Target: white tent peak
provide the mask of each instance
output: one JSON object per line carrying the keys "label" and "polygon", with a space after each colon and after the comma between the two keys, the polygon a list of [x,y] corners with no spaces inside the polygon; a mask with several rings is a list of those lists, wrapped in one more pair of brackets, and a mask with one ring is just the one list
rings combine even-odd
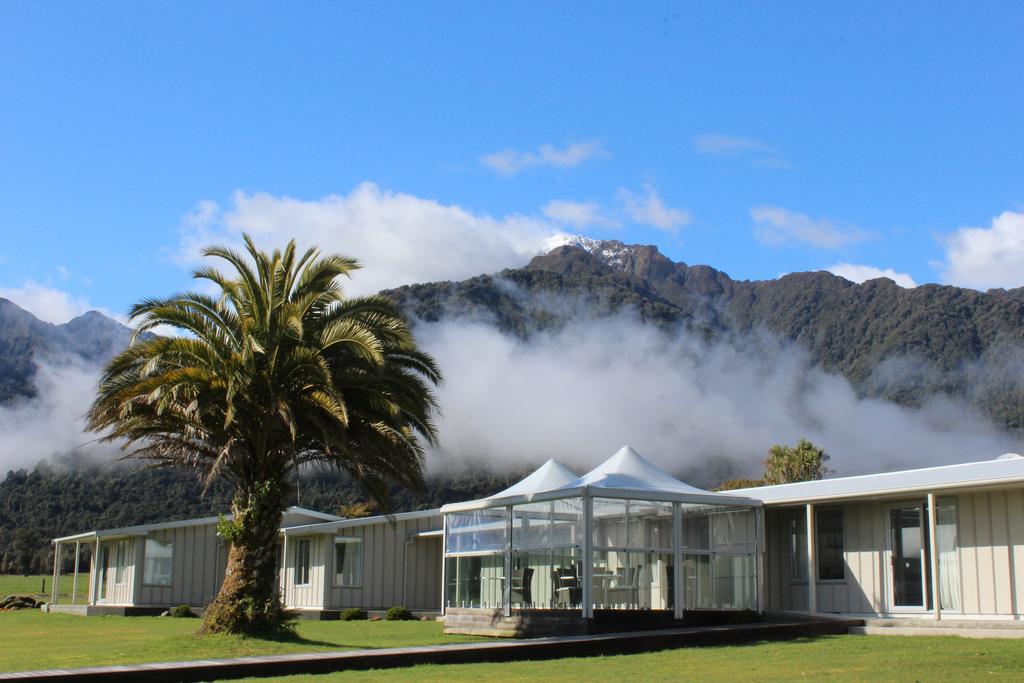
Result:
{"label": "white tent peak", "polygon": [[532,473],[517,483],[489,497],[493,499],[525,495],[550,491],[561,487],[577,478],[577,475],[560,462],[554,459],[549,459]]}
{"label": "white tent peak", "polygon": [[651,491],[714,495],[709,492],[689,485],[673,477],[656,466],[641,455],[629,445],[625,445],[603,463],[581,477],[566,484],[561,488],[573,488],[585,486],[596,488],[629,489]]}

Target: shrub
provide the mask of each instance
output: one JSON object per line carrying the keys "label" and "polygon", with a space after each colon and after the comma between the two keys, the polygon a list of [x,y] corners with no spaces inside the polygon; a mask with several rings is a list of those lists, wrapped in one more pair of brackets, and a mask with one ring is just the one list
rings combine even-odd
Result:
{"label": "shrub", "polygon": [[192,611],[189,605],[183,605],[185,604],[173,607],[169,609],[169,616],[179,618],[187,618],[196,616]]}
{"label": "shrub", "polygon": [[367,612],[359,608],[351,607],[353,608],[348,608],[342,611],[340,615],[340,620],[345,621],[367,620],[368,616]]}
{"label": "shrub", "polygon": [[385,620],[394,621],[415,620],[416,618],[412,613],[412,612],[403,606],[393,606],[386,611]]}

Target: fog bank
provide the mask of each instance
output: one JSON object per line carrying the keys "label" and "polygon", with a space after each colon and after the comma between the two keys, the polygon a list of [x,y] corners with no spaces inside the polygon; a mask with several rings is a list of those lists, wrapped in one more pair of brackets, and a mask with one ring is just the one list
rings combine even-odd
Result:
{"label": "fog bank", "polygon": [[703,486],[717,483],[726,476],[760,476],[762,461],[772,443],[790,444],[805,436],[828,451],[838,476],[986,459],[1020,448],[1019,442],[961,401],[936,397],[917,410],[880,400],[859,398],[847,379],[813,366],[805,351],[765,334],[708,343],[686,332],[668,334],[628,316],[586,321],[579,319],[560,331],[535,335],[527,342],[508,336],[485,324],[466,320],[418,324],[418,341],[437,357],[447,379],[439,394],[444,413],[440,420],[441,449],[430,456],[433,467],[453,467],[464,461],[488,461],[496,467],[519,467],[555,456],[583,472],[628,443],[669,471],[684,474]]}

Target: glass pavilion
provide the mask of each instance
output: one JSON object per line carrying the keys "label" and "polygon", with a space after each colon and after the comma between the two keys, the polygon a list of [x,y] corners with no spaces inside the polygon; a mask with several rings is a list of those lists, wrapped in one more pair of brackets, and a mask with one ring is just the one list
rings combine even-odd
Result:
{"label": "glass pavilion", "polygon": [[761,501],[696,489],[666,474],[627,445],[598,467],[580,478],[552,459],[519,483],[488,498],[444,506],[444,608],[500,610],[507,616],[514,610],[573,610],[590,619],[596,610],[670,610],[678,620],[689,610],[760,610],[760,549],[762,545]]}

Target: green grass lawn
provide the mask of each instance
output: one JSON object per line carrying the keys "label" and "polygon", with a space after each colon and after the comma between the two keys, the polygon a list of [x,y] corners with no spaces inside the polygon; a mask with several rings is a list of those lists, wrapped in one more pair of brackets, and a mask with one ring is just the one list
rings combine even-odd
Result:
{"label": "green grass lawn", "polygon": [[[662,680],[697,679],[704,683],[744,680],[917,681],[1024,680],[1024,640],[979,640],[950,637],[833,636],[814,639],[722,647],[687,648],[639,655],[575,658],[535,662],[524,661],[500,664],[432,665],[390,670],[314,676],[297,676],[275,679],[292,683],[324,683],[335,679],[377,680],[384,676],[396,680],[472,680],[481,681],[517,679],[602,680]],[[300,622],[295,639],[272,641],[226,636],[197,636],[199,620],[146,617],[89,617],[22,611],[0,614],[0,671],[11,671],[333,650],[463,642],[480,639],[442,634],[439,622]]]}
{"label": "green grass lawn", "polygon": [[686,648],[646,654],[487,664],[427,665],[393,670],[247,680],[295,683],[324,683],[335,680],[437,681],[497,681],[520,680],[603,681],[697,680],[703,683],[742,681],[789,681],[798,680],[838,682],[853,681],[927,681],[1024,680],[1024,640],[979,640],[948,637],[831,636],[812,639],[737,646]]}
{"label": "green grass lawn", "polygon": [[[25,576],[0,574],[0,597],[5,597],[9,595],[26,595],[49,600],[52,583],[52,577],[48,575],[35,575]],[[73,581],[73,575],[61,575],[60,580],[60,602],[65,603],[70,601]],[[81,571],[78,578],[77,591],[80,600],[86,599],[88,592],[89,574]],[[42,590],[45,583],[45,591]]]}
{"label": "green grass lawn", "polygon": [[443,635],[441,623],[416,621],[402,622],[340,622],[300,621],[295,639],[272,641],[221,635],[200,636],[196,632],[200,624],[199,619],[100,616],[86,617],[62,614],[45,614],[36,610],[0,613],[0,671],[6,672],[56,668],[69,668],[96,665],[171,661],[346,649],[394,647],[472,641],[480,638]]}

